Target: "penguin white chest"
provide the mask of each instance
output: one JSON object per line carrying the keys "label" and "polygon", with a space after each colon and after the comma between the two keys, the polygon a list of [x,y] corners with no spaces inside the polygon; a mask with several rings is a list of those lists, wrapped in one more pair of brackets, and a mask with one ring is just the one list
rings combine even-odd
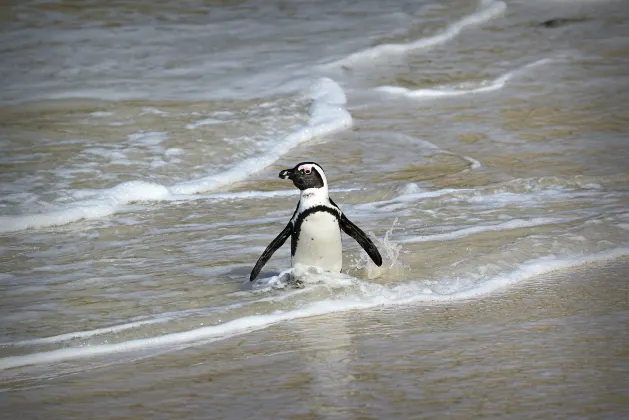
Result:
{"label": "penguin white chest", "polygon": [[296,264],[315,266],[331,272],[340,272],[342,267],[342,248],[341,235],[338,220],[334,215],[324,211],[318,211],[307,216],[302,222],[300,227],[294,254],[291,260],[293,268]]}

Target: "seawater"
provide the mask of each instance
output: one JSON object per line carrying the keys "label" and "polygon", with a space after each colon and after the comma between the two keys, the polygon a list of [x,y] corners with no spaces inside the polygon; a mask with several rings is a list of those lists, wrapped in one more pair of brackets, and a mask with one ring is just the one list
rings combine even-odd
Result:
{"label": "seawater", "polygon": [[[441,2],[372,1],[348,5],[337,2],[181,2],[177,3],[123,2],[105,6],[97,2],[23,2],[3,8],[0,108],[1,177],[0,252],[0,386],[5,396],[28,394],[53,383],[80,395],[81,385],[64,382],[69,374],[109,376],[114,382],[135,368],[156,376],[169,356],[167,381],[185,373],[174,361],[192,354],[190,363],[205,363],[203,350],[225,361],[236,343],[257,337],[249,349],[253,371],[265,365],[261,354],[282,354],[293,330],[315,328],[321,317],[374,317],[374,311],[464,310],[503,295],[507,300],[521,287],[545,276],[564,285],[572,280],[555,274],[629,257],[629,183],[627,138],[627,15],[618,1],[502,2],[453,0]],[[375,267],[355,242],[344,236],[344,273],[333,276],[311,268],[291,273],[304,279],[305,289],[290,289],[285,280],[291,271],[288,246],[279,250],[252,284],[247,277],[257,258],[291,216],[299,193],[276,174],[304,159],[321,163],[331,184],[331,195],[351,220],[370,233],[385,259],[382,268]],[[368,339],[361,326],[332,339],[303,339],[312,347]],[[353,382],[318,370],[313,376],[346,388]],[[271,329],[287,329],[287,337],[266,344],[259,340]],[[424,331],[420,325],[400,327],[394,337]],[[337,351],[325,355],[337,368],[348,355]],[[615,323],[627,322],[626,312],[609,312]],[[379,374],[395,376],[395,369],[383,362]],[[157,404],[158,399],[140,392],[142,404]],[[518,323],[518,314],[507,311],[506,319]],[[562,17],[557,26],[541,24]],[[19,401],[6,397],[16,411]]]}

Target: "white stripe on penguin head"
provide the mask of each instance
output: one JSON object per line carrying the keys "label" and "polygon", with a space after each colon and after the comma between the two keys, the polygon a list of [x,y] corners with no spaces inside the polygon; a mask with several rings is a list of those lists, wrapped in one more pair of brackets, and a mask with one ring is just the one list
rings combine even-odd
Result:
{"label": "white stripe on penguin head", "polygon": [[329,200],[328,185],[327,179],[323,170],[318,164],[312,163],[306,163],[298,166],[297,171],[302,169],[306,172],[308,170],[316,170],[320,175],[324,184],[323,187],[317,188],[309,188],[301,191],[301,196],[299,206],[299,213],[300,213],[309,208],[319,205],[324,205],[329,206],[330,204]]}
{"label": "white stripe on penguin head", "polygon": [[325,173],[321,167],[318,164],[314,163],[305,163],[307,164],[302,164],[297,167],[298,172],[299,171],[303,169],[307,174],[315,168],[322,178],[324,185],[323,189],[324,187],[327,191],[328,185],[327,179]]}

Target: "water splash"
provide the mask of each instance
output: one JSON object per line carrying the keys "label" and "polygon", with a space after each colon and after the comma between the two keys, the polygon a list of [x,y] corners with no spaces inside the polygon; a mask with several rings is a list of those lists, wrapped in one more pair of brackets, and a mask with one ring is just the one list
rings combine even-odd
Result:
{"label": "water splash", "polygon": [[395,218],[390,229],[386,231],[382,239],[378,238],[372,231],[369,235],[383,255],[383,263],[380,268],[374,263],[363,249],[360,254],[350,267],[351,270],[356,270],[366,272],[366,278],[372,280],[384,276],[397,278],[401,278],[411,270],[409,266],[400,260],[400,254],[405,252],[400,245],[391,239],[394,230],[405,230],[397,226],[399,225],[398,218]]}

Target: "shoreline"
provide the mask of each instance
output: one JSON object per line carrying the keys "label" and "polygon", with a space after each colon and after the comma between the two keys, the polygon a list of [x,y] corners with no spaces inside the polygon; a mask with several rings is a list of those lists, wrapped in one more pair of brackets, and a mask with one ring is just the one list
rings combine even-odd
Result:
{"label": "shoreline", "polygon": [[[90,412],[100,418],[156,417],[167,418],[182,409],[187,418],[201,418],[210,411],[218,418],[290,417],[309,418],[550,418],[618,418],[629,411],[625,396],[629,393],[629,330],[623,327],[629,319],[629,259],[624,259],[563,270],[528,280],[487,297],[447,305],[407,306],[326,315],[283,323],[242,336],[172,352],[137,361],[119,364],[53,379],[50,386],[3,393],[8,413],[22,413],[24,418],[37,418],[43,412],[79,418]],[[117,415],[98,407],[115,405]],[[152,406],[138,405],[136,401],[152,401]]]}

